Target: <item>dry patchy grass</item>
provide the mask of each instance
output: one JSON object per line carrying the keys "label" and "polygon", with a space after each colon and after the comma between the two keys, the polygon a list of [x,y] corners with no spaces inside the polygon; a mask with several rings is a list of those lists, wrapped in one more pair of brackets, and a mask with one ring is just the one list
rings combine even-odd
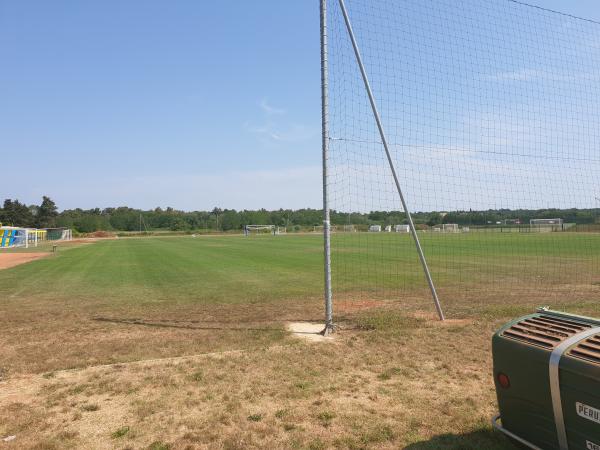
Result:
{"label": "dry patchy grass", "polygon": [[397,448],[423,449],[446,448],[509,448],[507,441],[491,432],[487,422],[496,408],[491,373],[490,335],[504,320],[498,317],[462,320],[456,317],[442,325],[428,318],[426,312],[406,313],[394,303],[351,316],[333,341],[322,343],[311,343],[295,340],[262,348],[55,372],[39,375],[16,376],[0,384],[0,435],[18,435],[13,445],[19,448],[151,448],[220,448],[225,449],[258,448],[324,449]]}
{"label": "dry patchy grass", "polygon": [[[196,261],[198,249],[208,253],[211,246],[198,241],[188,253],[161,239],[152,244],[141,239],[131,243],[114,241],[67,252],[54,258],[11,269],[0,276],[0,313],[11,320],[0,321],[0,437],[15,435],[16,440],[0,443],[0,447],[26,449],[95,448],[144,449],[215,449],[278,448],[303,449],[511,449],[506,439],[492,432],[488,421],[495,410],[490,347],[491,334],[504,322],[546,304],[576,313],[598,316],[599,285],[581,282],[582,277],[562,280],[547,291],[532,292],[531,286],[505,273],[510,289],[499,289],[500,282],[489,286],[455,282],[442,283],[439,288],[450,320],[438,323],[426,289],[414,286],[396,298],[397,292],[336,291],[335,314],[341,329],[334,339],[322,343],[292,339],[284,329],[287,321],[318,321],[322,316],[319,258],[292,240],[285,259],[274,262],[270,270],[246,268],[260,250],[266,265],[274,249],[250,249],[238,241],[234,258],[221,247],[206,262]],[[174,261],[182,254],[180,267],[152,267],[171,250]],[[236,267],[238,252],[247,252]]]}

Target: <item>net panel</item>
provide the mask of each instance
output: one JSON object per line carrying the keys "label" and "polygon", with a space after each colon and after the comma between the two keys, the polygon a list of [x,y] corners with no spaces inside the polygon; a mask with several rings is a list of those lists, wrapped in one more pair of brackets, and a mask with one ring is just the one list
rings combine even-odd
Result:
{"label": "net panel", "polygon": [[244,229],[244,233],[246,236],[256,234],[261,235],[259,234],[268,235],[278,234],[278,227],[271,225],[259,225],[254,224],[250,225],[245,225]]}
{"label": "net panel", "polygon": [[[510,297],[538,302],[595,296],[600,266],[600,24],[509,0],[346,0],[347,9],[381,115],[395,166],[442,300],[459,298]],[[425,306],[429,292],[409,233],[368,233],[370,225],[393,226],[406,221],[338,2],[328,2],[329,73],[329,190],[333,224],[353,233],[337,233],[332,238],[333,287],[336,298],[399,298]],[[530,226],[530,219],[560,218],[565,226],[558,232],[540,233]]]}

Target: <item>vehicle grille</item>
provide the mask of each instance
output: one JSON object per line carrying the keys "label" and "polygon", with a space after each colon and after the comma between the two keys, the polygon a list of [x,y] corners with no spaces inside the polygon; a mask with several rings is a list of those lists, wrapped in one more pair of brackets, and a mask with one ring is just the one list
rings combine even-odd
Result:
{"label": "vehicle grille", "polygon": [[[586,329],[591,328],[591,325],[562,318],[544,315],[525,319],[512,326],[503,332],[503,336],[545,348],[551,349],[570,337]],[[600,345],[600,340],[596,340],[599,342],[592,342],[591,346]],[[600,359],[600,347],[598,347],[596,357]],[[590,349],[584,348],[585,353]]]}
{"label": "vehicle grille", "polygon": [[571,350],[569,351],[569,355],[582,359],[600,364],[600,333],[583,341]]}

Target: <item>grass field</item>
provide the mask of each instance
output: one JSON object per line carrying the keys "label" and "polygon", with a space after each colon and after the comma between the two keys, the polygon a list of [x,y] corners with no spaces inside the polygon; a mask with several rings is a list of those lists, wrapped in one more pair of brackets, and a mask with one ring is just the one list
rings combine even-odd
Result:
{"label": "grass field", "polygon": [[600,315],[597,299],[600,294],[600,235],[576,233],[505,234],[426,236],[422,239],[450,321],[436,322],[409,235],[334,235],[336,292],[335,313],[341,329],[332,341],[313,343],[291,337],[284,328],[287,321],[322,321],[322,241],[318,235],[263,237],[220,236],[107,240],[59,250],[57,255],[0,272],[0,427],[0,436],[17,436],[6,448],[325,448],[494,449],[511,448],[505,439],[491,432],[488,422],[495,409],[490,350],[491,333],[502,323],[543,304],[585,315]]}

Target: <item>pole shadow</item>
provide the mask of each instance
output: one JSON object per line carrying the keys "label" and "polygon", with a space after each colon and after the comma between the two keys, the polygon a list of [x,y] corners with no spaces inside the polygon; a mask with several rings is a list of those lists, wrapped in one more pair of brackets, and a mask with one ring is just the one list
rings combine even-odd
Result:
{"label": "pole shadow", "polygon": [[471,432],[459,434],[444,434],[435,436],[430,439],[414,443],[404,447],[404,450],[514,450],[519,448],[512,443],[503,435],[490,429],[482,429]]}
{"label": "pole shadow", "polygon": [[185,323],[181,321],[148,320],[136,318],[122,318],[100,317],[93,317],[92,320],[99,322],[105,322],[119,324],[142,326],[160,328],[171,328],[191,330],[213,330],[236,331],[255,331],[274,332],[287,333],[286,329],[273,327],[265,327],[232,325],[220,323],[215,323],[192,321]]}

